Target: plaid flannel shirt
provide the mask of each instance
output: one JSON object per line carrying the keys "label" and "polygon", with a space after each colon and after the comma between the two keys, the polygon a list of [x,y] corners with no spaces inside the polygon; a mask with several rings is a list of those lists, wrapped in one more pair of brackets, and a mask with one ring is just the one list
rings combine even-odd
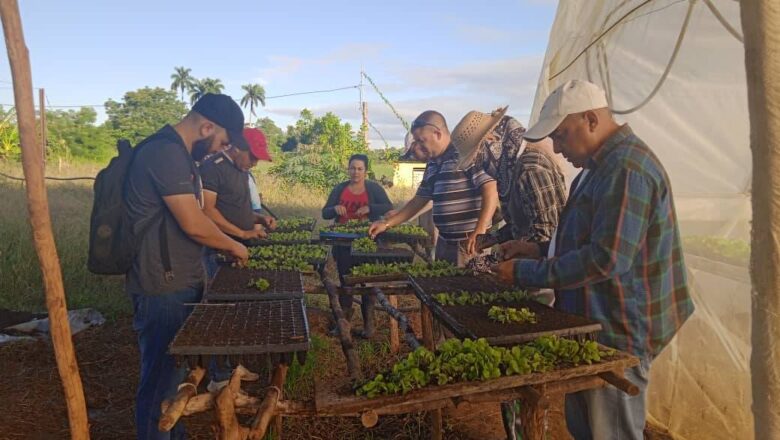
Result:
{"label": "plaid flannel shirt", "polygon": [[607,140],[586,166],[591,171],[570,197],[562,213],[556,240],[556,249],[554,258],[537,260],[518,260],[515,264],[515,281],[519,286],[556,288],[556,309],[582,315],[600,322],[604,328],[597,339],[603,344],[641,356],[655,356],[660,352],[695,309],[688,290],[680,238],[669,179],[658,158],[625,124],[617,133]]}
{"label": "plaid flannel shirt", "polygon": [[559,217],[566,201],[566,195],[565,182],[563,174],[553,160],[542,152],[533,148],[527,148],[518,158],[512,178],[513,185],[510,190],[510,196],[504,216],[510,226],[513,239],[523,239],[533,242],[542,243],[550,241],[559,221]]}

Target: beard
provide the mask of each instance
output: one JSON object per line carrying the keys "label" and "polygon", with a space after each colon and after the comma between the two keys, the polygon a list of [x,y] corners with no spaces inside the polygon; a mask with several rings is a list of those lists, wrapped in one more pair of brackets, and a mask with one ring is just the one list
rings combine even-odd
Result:
{"label": "beard", "polygon": [[212,135],[207,138],[195,141],[193,144],[191,155],[195,161],[201,161],[208,153],[216,135]]}

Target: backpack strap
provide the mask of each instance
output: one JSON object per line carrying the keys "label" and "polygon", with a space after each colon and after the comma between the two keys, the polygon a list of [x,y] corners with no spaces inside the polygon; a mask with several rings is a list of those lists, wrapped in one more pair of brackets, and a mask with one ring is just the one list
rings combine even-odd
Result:
{"label": "backpack strap", "polygon": [[170,252],[167,233],[167,216],[163,210],[159,233],[160,241],[160,251],[162,263],[164,271],[164,277],[167,282],[171,282],[174,278],[170,256]]}
{"label": "backpack strap", "polygon": [[[163,206],[159,214],[161,218],[159,229],[160,255],[164,271],[164,278],[167,282],[171,282],[175,276],[172,267],[167,230],[167,217],[166,212],[169,210],[163,201]],[[133,157],[131,160],[131,167],[134,160],[138,152],[151,141],[160,138],[169,138],[163,134],[155,133],[147,138],[143,141],[135,146],[133,150]],[[146,233],[146,230],[141,232],[142,235]],[[176,140],[177,139],[170,138],[172,140]]]}

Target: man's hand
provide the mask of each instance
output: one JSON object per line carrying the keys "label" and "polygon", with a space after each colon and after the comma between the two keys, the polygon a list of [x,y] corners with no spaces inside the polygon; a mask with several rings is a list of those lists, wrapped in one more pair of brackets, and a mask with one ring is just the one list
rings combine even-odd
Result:
{"label": "man's hand", "polygon": [[334,208],[335,211],[337,215],[341,216],[345,216],[347,213],[347,208],[342,205],[336,205]]}
{"label": "man's hand", "polygon": [[386,212],[384,216],[385,219],[388,219],[398,214],[398,211],[396,210],[391,210],[387,212]]}
{"label": "man's hand", "polygon": [[261,215],[260,217],[259,215],[259,220],[260,224],[264,226],[267,230],[273,231],[277,226],[276,219],[275,219],[271,216]]}
{"label": "man's hand", "polygon": [[369,214],[370,210],[369,206],[366,205],[359,208],[356,212],[357,215],[360,216],[366,216]]}
{"label": "man's hand", "polygon": [[267,234],[264,229],[262,225],[258,224],[255,224],[252,230],[245,231],[241,238],[245,240],[259,239],[266,238]]}
{"label": "man's hand", "polygon": [[229,255],[235,258],[239,266],[245,266],[247,262],[249,257],[248,250],[245,246],[238,242],[233,241],[234,245],[228,251]]}
{"label": "man's hand", "polygon": [[480,232],[476,230],[469,234],[465,246],[465,250],[469,256],[474,255],[477,250],[477,236],[485,232]]}
{"label": "man's hand", "polygon": [[523,240],[511,240],[500,245],[502,258],[506,260],[516,258],[521,258],[536,259],[540,258],[540,249],[538,243],[530,242]]}
{"label": "man's hand", "polygon": [[497,264],[493,269],[493,271],[501,282],[512,285],[514,284],[514,270],[515,260],[508,260]]}
{"label": "man's hand", "polygon": [[388,222],[381,220],[376,222],[375,222],[370,225],[368,233],[371,238],[375,238],[379,234],[385,232],[388,228]]}

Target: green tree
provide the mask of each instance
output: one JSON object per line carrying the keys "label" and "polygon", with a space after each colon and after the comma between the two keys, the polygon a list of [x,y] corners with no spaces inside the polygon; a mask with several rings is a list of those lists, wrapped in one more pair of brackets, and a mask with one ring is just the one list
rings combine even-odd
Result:
{"label": "green tree", "polygon": [[254,125],[263,131],[266,137],[269,149],[273,154],[278,154],[282,152],[281,146],[285,139],[285,135],[281,128],[276,125],[272,119],[265,117],[257,120]]}
{"label": "green tree", "polygon": [[191,74],[191,68],[179,67],[175,67],[175,72],[171,76],[172,83],[171,84],[171,90],[173,91],[180,90],[181,101],[185,102],[184,101],[184,94],[185,90],[189,90],[192,86],[193,82],[195,79]]}
{"label": "green tree", "polygon": [[190,91],[190,98],[191,104],[193,104],[204,95],[208,93],[213,93],[217,94],[222,93],[224,86],[221,81],[222,80],[211,78],[204,78],[200,80],[194,79]]}
{"label": "green tree", "polygon": [[108,118],[105,124],[112,132],[115,137],[128,139],[134,144],[160,129],[163,125],[176,123],[187,113],[186,105],[177,99],[176,93],[160,88],[152,88],[146,87],[135,91],[127,92],[120,103],[109,99],[106,103],[106,113]]}
{"label": "green tree", "polygon": [[315,118],[310,110],[302,110],[300,118],[294,126],[288,126],[287,138],[282,144],[281,149],[288,152],[281,155],[282,159],[271,168],[271,173],[290,183],[301,183],[309,187],[326,190],[348,177],[346,172],[348,158],[354,153],[365,153],[367,149],[364,141],[354,133],[349,123],[343,123],[334,113],[328,113],[321,117]]}
{"label": "green tree", "polygon": [[72,158],[103,162],[108,160],[116,153],[114,149],[114,139],[109,128],[96,125],[97,115],[96,111],[90,107],[83,107],[78,110],[61,110],[47,111],[47,153],[51,156],[64,156]]}
{"label": "green tree", "polygon": [[242,86],[242,89],[246,92],[240,102],[241,106],[246,108],[248,104],[250,111],[250,126],[251,124],[251,116],[256,116],[254,109],[258,104],[265,106],[266,100],[264,86],[257,84],[247,84]]}
{"label": "green tree", "polygon": [[21,156],[18,128],[15,122],[15,118],[16,114],[13,108],[7,111],[5,111],[0,105],[0,159],[11,160],[18,160]]}

